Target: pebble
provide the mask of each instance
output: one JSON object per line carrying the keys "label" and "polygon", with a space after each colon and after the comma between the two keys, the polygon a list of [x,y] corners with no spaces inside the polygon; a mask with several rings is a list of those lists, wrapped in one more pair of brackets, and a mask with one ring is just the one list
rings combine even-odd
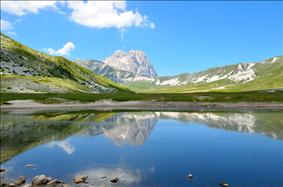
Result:
{"label": "pebble", "polygon": [[190,172],[188,175],[189,180],[190,179],[194,178],[193,177],[193,176]]}
{"label": "pebble", "polygon": [[48,185],[59,184],[64,182],[57,179],[54,179],[50,181],[46,184]]}
{"label": "pebble", "polygon": [[111,180],[112,183],[116,183],[120,180],[118,179],[120,178],[116,177],[112,179]]}
{"label": "pebble", "polygon": [[89,177],[85,175],[78,175],[80,176],[76,176],[73,181],[73,182],[77,184],[81,183],[85,183],[87,178]]}
{"label": "pebble", "polygon": [[53,178],[51,177],[47,177],[47,182],[49,182],[53,180]]}
{"label": "pebble", "polygon": [[30,184],[25,184],[25,185],[21,187],[32,187],[32,185]]}

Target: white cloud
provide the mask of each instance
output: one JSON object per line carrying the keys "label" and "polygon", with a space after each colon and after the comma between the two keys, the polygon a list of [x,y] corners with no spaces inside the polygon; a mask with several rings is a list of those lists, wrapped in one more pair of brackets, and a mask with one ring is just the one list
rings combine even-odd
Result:
{"label": "white cloud", "polygon": [[0,20],[1,24],[1,32],[6,31],[8,31],[12,30],[12,26],[10,22],[6,20],[2,19]]}
{"label": "white cloud", "polygon": [[[90,0],[86,1],[80,0],[82,1],[48,0],[43,0],[33,1],[29,0],[23,1],[1,1],[1,11],[14,15],[19,16],[23,16],[27,14],[36,14],[40,11],[44,9],[50,9],[54,10],[58,13],[69,16],[71,20],[80,25],[93,28],[112,28],[125,29],[131,27],[145,27],[153,29],[155,28],[155,24],[153,22],[149,21],[146,15],[142,15],[138,10],[127,10],[127,1],[96,1]],[[63,12],[60,8],[62,8],[66,6],[70,13]]]}
{"label": "white cloud", "polygon": [[48,48],[46,49],[49,54],[52,55],[69,55],[70,51],[73,51],[71,50],[75,49],[75,45],[71,42],[67,42],[63,47],[57,50],[51,49],[53,48]]}
{"label": "white cloud", "polygon": [[155,24],[149,21],[146,15],[141,15],[138,11],[126,10],[127,5],[126,1],[85,1],[87,2],[79,1],[68,1],[67,6],[72,10],[71,15],[71,20],[75,22],[80,25],[95,28],[109,28],[114,27],[119,29],[126,28],[134,26],[139,27],[148,27],[153,29],[155,28]]}
{"label": "white cloud", "polygon": [[1,11],[3,11],[17,16],[21,16],[25,15],[29,13],[33,13],[34,14],[38,13],[40,9],[50,8],[57,9],[56,5],[56,1],[50,0],[46,1],[1,1]]}

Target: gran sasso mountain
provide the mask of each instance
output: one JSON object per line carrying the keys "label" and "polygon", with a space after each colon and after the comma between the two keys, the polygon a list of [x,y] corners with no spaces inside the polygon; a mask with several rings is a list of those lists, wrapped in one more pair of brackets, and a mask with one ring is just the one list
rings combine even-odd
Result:
{"label": "gran sasso mountain", "polygon": [[1,33],[1,70],[0,68],[1,76],[1,91],[8,92],[82,92],[92,92],[96,93],[105,92],[128,91],[125,87],[118,84],[108,79],[96,74],[89,70],[63,57],[51,56],[41,52],[32,49],[17,42]]}
{"label": "gran sasso mountain", "polygon": [[151,64],[149,59],[148,59],[143,51],[137,50],[132,50],[128,52],[120,51],[122,50],[118,50],[109,57],[107,57],[104,61],[90,60],[84,60],[82,61],[78,60],[77,63],[83,66],[88,68],[94,72],[98,74],[102,75],[116,82],[125,83],[139,81],[154,81],[158,79],[157,74],[154,68]]}

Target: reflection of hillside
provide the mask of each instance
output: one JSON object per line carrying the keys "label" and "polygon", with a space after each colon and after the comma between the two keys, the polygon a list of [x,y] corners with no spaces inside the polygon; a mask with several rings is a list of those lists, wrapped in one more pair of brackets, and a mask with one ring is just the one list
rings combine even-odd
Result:
{"label": "reflection of hillside", "polygon": [[57,140],[61,140],[87,127],[79,124],[71,124],[70,122],[52,123],[45,121],[38,121],[26,116],[5,115],[1,115],[2,120],[1,129],[1,163],[20,153],[33,147],[42,144],[52,141]]}
{"label": "reflection of hillside", "polygon": [[173,112],[160,112],[156,114],[158,114],[160,118],[165,118],[174,119],[182,121],[187,121],[204,124],[210,127],[236,131],[241,132],[247,132],[254,133],[252,132],[260,133],[274,138],[283,139],[283,112],[275,112],[265,113],[263,112],[255,113],[207,113],[209,112],[201,113]]}
{"label": "reflection of hillside", "polygon": [[[1,114],[1,163],[20,153],[38,145],[58,140],[63,140],[71,135],[86,131],[84,130],[91,127],[96,123],[105,120],[115,114],[113,113],[56,113],[36,114],[31,115],[33,116],[17,115]],[[98,124],[96,133],[93,133],[94,135],[103,133]]]}
{"label": "reflection of hillside", "polygon": [[1,163],[20,153],[38,145],[50,142],[57,141],[57,143],[50,145],[62,147],[68,153],[72,153],[75,149],[68,145],[64,142],[60,141],[74,134],[94,136],[99,134],[103,134],[119,145],[123,145],[127,144],[134,145],[141,145],[148,137],[159,119],[175,119],[180,121],[193,122],[206,125],[213,128],[218,128],[242,132],[253,132],[260,133],[278,139],[283,139],[283,112],[274,112],[266,113],[262,112],[256,113],[221,113],[201,112],[197,113],[189,112],[125,112],[121,113],[101,112],[96,113],[89,111],[84,112],[56,113],[35,114],[31,115],[21,115],[1,114]]}
{"label": "reflection of hillside", "polygon": [[113,112],[91,112],[87,111],[81,112],[75,111],[77,112],[70,112],[66,113],[62,112],[55,113],[51,113],[37,114],[33,115],[34,119],[45,119],[57,121],[71,121],[90,122],[101,122],[111,117],[116,114]]}

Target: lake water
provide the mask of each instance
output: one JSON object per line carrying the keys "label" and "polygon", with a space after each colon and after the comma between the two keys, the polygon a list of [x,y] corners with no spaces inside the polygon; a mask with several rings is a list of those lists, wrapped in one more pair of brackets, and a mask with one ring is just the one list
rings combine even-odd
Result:
{"label": "lake water", "polygon": [[[163,187],[190,186],[210,187],[219,186],[219,182],[226,181],[230,186],[245,187],[283,187],[283,111],[257,112],[250,111],[242,112],[238,111],[232,112],[97,112],[93,111],[67,112],[31,112],[23,113],[16,111],[1,113],[1,167],[9,171],[2,176],[6,178],[16,178],[22,175],[27,177],[29,183],[34,175],[43,174],[63,180],[71,185],[73,177],[80,174],[89,175],[88,183],[79,186],[144,186],[159,186]],[[110,178],[117,177],[121,180],[116,184],[111,184]],[[193,173],[193,179],[187,180],[187,173]],[[25,164],[33,164],[35,168],[27,168]]]}

